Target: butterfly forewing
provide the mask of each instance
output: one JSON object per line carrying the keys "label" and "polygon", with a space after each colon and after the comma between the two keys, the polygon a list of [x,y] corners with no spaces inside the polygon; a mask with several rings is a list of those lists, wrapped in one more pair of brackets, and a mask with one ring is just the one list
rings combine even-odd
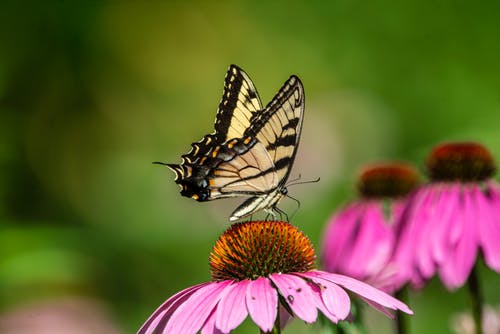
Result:
{"label": "butterfly forewing", "polygon": [[236,138],[242,138],[245,131],[249,128],[252,117],[263,108],[256,89],[253,83],[245,72],[235,65],[231,65],[226,75],[223,96],[219,105],[215,123],[215,134],[219,143]]}
{"label": "butterfly forewing", "polygon": [[304,94],[303,87],[299,79],[295,76],[291,76],[272,100],[261,113],[255,115],[251,127],[247,130],[246,134],[255,136],[265,147],[274,162],[280,185],[284,185],[287,179],[291,169],[299,142],[302,124],[304,109]]}

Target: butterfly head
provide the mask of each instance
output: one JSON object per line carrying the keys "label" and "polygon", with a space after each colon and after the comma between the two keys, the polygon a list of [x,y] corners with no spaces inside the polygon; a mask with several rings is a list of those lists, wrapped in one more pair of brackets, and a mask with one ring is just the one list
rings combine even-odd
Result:
{"label": "butterfly head", "polygon": [[282,196],[286,196],[288,194],[288,190],[287,187],[284,186],[280,188],[279,191]]}

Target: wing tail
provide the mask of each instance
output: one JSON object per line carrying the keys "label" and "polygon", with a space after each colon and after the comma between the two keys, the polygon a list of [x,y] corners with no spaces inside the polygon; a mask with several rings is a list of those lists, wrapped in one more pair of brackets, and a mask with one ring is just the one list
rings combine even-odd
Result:
{"label": "wing tail", "polygon": [[161,164],[166,166],[175,173],[175,182],[179,183],[177,182],[183,179],[184,174],[184,171],[181,165],[173,164]]}

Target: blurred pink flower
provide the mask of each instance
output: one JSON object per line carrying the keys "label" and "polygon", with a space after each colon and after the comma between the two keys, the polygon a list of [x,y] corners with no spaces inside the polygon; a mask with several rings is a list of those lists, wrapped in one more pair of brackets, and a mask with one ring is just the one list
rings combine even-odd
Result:
{"label": "blurred pink flower", "polygon": [[[484,334],[496,334],[500,333],[500,307],[497,306],[496,308],[490,306],[484,306],[483,311],[482,325]],[[470,313],[464,312],[456,315],[452,317],[451,322],[451,327],[454,333],[459,334],[475,334],[476,332],[475,324],[473,318]]]}
{"label": "blurred pink flower", "polygon": [[398,289],[403,282],[397,281],[397,271],[398,267],[391,257],[395,243],[394,227],[396,222],[400,217],[406,203],[406,195],[418,185],[418,176],[416,171],[409,165],[401,163],[389,163],[371,166],[365,169],[361,175],[358,184],[360,198],[341,209],[333,216],[327,226],[323,237],[322,262],[325,270],[348,275],[368,283],[385,291],[392,292]]}
{"label": "blurred pink flower", "polygon": [[412,313],[406,305],[385,293],[355,279],[341,275],[314,270],[314,251],[308,238],[295,227],[285,222],[258,221],[233,224],[219,239],[211,253],[210,262],[213,281],[193,286],[179,292],[170,298],[158,308],[139,330],[138,334],[167,333],[210,333],[229,333],[241,324],[248,315],[262,331],[267,332],[272,330],[278,318],[281,328],[289,317],[297,317],[308,323],[316,322],[318,310],[334,323],[347,318],[350,312],[350,299],[346,290],[356,293],[377,309],[387,314],[389,309]]}
{"label": "blurred pink flower", "polygon": [[75,334],[86,334],[90,333],[109,334],[118,334],[123,332],[112,318],[108,309],[100,302],[96,300],[79,297],[65,297],[67,298],[35,302],[25,305],[19,306],[14,309],[6,311],[0,315],[0,333],[5,334]]}
{"label": "blurred pink flower", "polygon": [[395,252],[398,262],[407,264],[400,271],[401,277],[407,277],[415,287],[422,287],[426,281],[437,273],[447,288],[451,290],[462,286],[467,279],[481,250],[487,266],[500,273],[500,186],[491,179],[496,169],[493,159],[488,150],[480,144],[472,143],[451,143],[437,146],[431,153],[427,161],[427,167],[431,182],[421,188],[412,196],[398,230],[398,244]]}

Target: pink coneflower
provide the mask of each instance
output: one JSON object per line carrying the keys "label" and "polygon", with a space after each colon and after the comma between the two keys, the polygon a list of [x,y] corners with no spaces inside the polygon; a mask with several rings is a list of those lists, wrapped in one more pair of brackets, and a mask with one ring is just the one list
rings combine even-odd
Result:
{"label": "pink coneflower", "polygon": [[479,253],[482,252],[485,262],[492,269],[500,273],[500,186],[491,179],[496,169],[492,156],[486,148],[480,144],[467,142],[442,144],[433,149],[426,162],[428,174],[432,181],[422,187],[412,196],[398,232],[399,238],[395,254],[399,263],[407,263],[401,274],[409,278],[415,287],[421,287],[426,281],[437,273],[447,288],[451,290],[462,286],[470,275]]}
{"label": "pink coneflower", "polygon": [[366,284],[346,276],[315,270],[315,253],[309,239],[293,225],[283,222],[258,221],[233,224],[217,241],[210,256],[210,264],[212,281],[190,287],[174,295],[158,308],[140,329],[138,334],[163,333],[209,333],[229,333],[241,324],[248,315],[264,334],[268,332],[278,333],[288,318],[297,317],[309,324],[316,321],[319,310],[329,319],[335,323],[346,318],[350,312],[350,299],[346,290],[356,293],[377,309],[387,313],[386,308],[412,313],[406,305],[394,298]]}
{"label": "pink coneflower", "polygon": [[394,229],[394,222],[399,219],[405,205],[406,197],[418,184],[418,175],[411,165],[403,163],[390,163],[370,166],[361,173],[358,183],[358,190],[360,198],[348,204],[337,212],[331,219],[326,228],[323,240],[322,259],[324,267],[327,271],[344,274],[369,283],[380,289],[391,292],[399,288],[403,282],[396,281],[397,265],[391,259],[395,242]]}

